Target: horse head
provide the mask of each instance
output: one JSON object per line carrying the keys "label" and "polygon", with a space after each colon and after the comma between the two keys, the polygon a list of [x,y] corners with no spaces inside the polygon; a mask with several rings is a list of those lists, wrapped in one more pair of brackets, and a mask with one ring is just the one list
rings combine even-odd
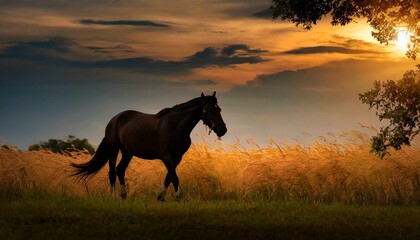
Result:
{"label": "horse head", "polygon": [[226,134],[227,130],[226,126],[221,115],[221,109],[218,105],[216,96],[216,92],[214,92],[213,95],[205,96],[202,92],[201,97],[203,104],[203,110],[202,114],[201,119],[205,125],[207,125],[210,129],[209,135],[213,130],[217,135],[219,137],[221,137]]}

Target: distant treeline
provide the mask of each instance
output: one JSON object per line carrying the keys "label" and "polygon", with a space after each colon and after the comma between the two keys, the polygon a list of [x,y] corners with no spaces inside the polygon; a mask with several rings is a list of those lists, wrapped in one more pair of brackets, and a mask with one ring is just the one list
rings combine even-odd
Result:
{"label": "distant treeline", "polygon": [[88,153],[92,155],[96,152],[95,151],[94,147],[89,143],[87,139],[79,139],[72,135],[68,135],[66,140],[54,139],[50,139],[46,141],[42,141],[37,144],[32,145],[27,149],[30,151],[36,151],[42,149],[48,149],[55,153],[59,153],[61,154],[69,152],[80,151],[84,151],[85,149]]}

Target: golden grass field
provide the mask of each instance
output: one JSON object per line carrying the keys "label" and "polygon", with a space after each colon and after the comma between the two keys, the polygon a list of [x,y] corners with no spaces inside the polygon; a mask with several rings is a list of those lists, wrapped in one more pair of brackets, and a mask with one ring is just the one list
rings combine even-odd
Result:
{"label": "golden grass field", "polygon": [[[326,137],[319,137],[311,144],[306,145],[298,142],[294,144],[277,143],[273,139],[267,147],[261,147],[249,140],[244,143],[226,144],[222,142],[206,143],[207,139],[200,143],[194,143],[185,155],[177,170],[180,181],[180,186],[187,200],[249,199],[299,201],[312,203],[377,204],[420,204],[420,149],[418,139],[413,142],[412,147],[404,148],[400,151],[392,151],[391,155],[381,160],[374,154],[369,153],[370,145],[368,134],[355,131],[338,134],[330,134]],[[91,156],[81,152],[65,155],[56,154],[46,151],[21,151],[2,148],[0,152],[0,194],[4,197],[31,194],[53,193],[66,196],[103,195],[109,194],[108,171],[107,166],[87,182],[77,182],[75,178],[69,177],[71,171],[70,162],[80,163],[88,161]],[[166,171],[162,161],[145,161],[134,158],[127,169],[126,176],[129,198],[147,198],[154,199],[160,190]],[[171,191],[167,198],[171,202]]]}

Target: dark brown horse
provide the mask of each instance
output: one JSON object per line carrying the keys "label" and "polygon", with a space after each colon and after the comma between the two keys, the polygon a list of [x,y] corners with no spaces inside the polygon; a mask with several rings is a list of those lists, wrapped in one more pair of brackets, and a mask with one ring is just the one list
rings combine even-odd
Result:
{"label": "dark brown horse", "polygon": [[[180,198],[179,184],[179,180],[176,172],[176,168],[180,162],[184,154],[189,148],[191,144],[190,134],[195,126],[200,120],[220,137],[224,135],[227,131],[226,126],[220,114],[221,110],[217,104],[216,91],[210,96],[204,96],[204,94],[187,102],[175,106],[171,108],[166,108],[155,114],[147,114],[131,110],[122,112],[113,117],[108,124],[105,131],[105,136],[98,147],[97,151],[91,160],[82,164],[71,164],[76,169],[74,175],[78,176],[83,180],[95,174],[108,162],[109,164],[109,177],[112,193],[115,194],[115,185],[117,175],[121,186],[121,196],[124,200],[127,196],[124,177],[126,169],[132,158],[134,156],[144,159],[161,159],[165,165],[168,171],[166,175],[161,193],[158,196],[158,200],[164,201],[168,186],[172,183],[175,189],[176,196]],[[117,157],[120,150],[122,154],[122,158],[117,167],[116,165]]]}

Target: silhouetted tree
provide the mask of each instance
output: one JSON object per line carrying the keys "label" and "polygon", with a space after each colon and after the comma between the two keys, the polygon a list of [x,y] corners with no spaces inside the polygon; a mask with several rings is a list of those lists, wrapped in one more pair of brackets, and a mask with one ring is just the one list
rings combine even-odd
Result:
{"label": "silhouetted tree", "polygon": [[[273,19],[279,19],[293,22],[297,26],[302,25],[305,29],[310,30],[320,20],[328,14],[332,16],[331,25],[345,25],[359,18],[365,18],[368,24],[373,28],[372,36],[383,44],[387,44],[391,41],[397,40],[399,31],[405,30],[411,34],[406,56],[415,60],[420,50],[420,0],[374,0],[370,1],[364,0],[272,0]],[[359,95],[359,99],[364,103],[369,104],[370,108],[376,108],[380,120],[389,120],[389,126],[381,128],[380,133],[372,138],[372,152],[376,152],[382,159],[387,154],[390,147],[400,150],[402,145],[410,145],[410,141],[419,133],[419,113],[420,109],[419,96],[420,92],[419,81],[420,66],[415,70],[406,72],[400,81],[390,80],[384,83],[376,81],[372,90]]]}
{"label": "silhouetted tree", "polygon": [[375,107],[380,120],[384,119],[389,120],[389,126],[382,127],[378,135],[372,138],[372,152],[376,152],[382,158],[387,154],[390,147],[399,150],[402,145],[410,145],[410,141],[420,132],[419,126],[420,108],[420,64],[417,71],[407,71],[401,80],[397,81],[389,80],[386,82],[375,81],[373,89],[362,94],[359,94],[359,97],[363,103],[369,104],[370,109]]}
{"label": "silhouetted tree", "polygon": [[272,0],[274,5],[272,6],[273,14],[273,19],[279,19],[294,22],[297,26],[301,25],[308,30],[329,13],[332,17],[331,25],[345,25],[359,18],[365,18],[368,24],[373,28],[372,35],[375,38],[382,44],[386,44],[397,39],[399,30],[405,29],[412,34],[410,43],[406,55],[410,58],[415,59],[420,50],[419,46],[420,44],[420,0],[373,0],[369,1],[365,0]]}
{"label": "silhouetted tree", "polygon": [[31,145],[28,150],[30,151],[34,151],[42,149],[48,149],[55,153],[59,153],[63,154],[63,153],[76,151],[87,150],[92,156],[95,152],[93,146],[89,143],[87,139],[79,139],[74,136],[71,135],[67,136],[67,137],[66,141],[55,139],[50,139],[47,141],[42,141],[37,144]]}

